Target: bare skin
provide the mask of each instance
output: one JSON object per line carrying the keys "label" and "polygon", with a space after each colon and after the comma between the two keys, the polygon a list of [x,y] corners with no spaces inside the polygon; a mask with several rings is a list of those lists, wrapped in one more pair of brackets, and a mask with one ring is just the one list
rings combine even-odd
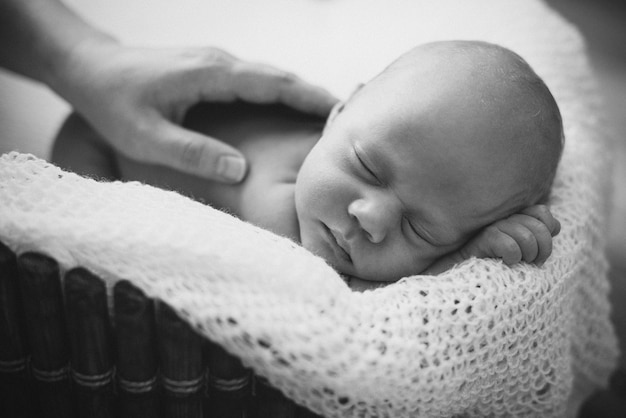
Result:
{"label": "bare skin", "polygon": [[[250,160],[250,175],[238,186],[227,186],[177,173],[159,166],[140,164],[108,150],[100,138],[83,123],[70,120],[58,137],[52,157],[59,165],[86,174],[139,181],[184,193],[264,228],[297,241],[345,275],[372,281],[392,281],[415,274],[437,274],[470,257],[501,258],[508,266],[521,261],[543,263],[551,253],[553,237],[561,228],[546,206],[539,203],[560,154],[559,119],[555,119],[549,105],[545,110],[548,119],[540,123],[553,130],[545,140],[544,129],[527,134],[535,124],[536,101],[509,79],[507,73],[537,79],[513,54],[497,46],[445,43],[416,48],[367,85],[335,113],[324,128],[322,121],[280,108],[243,105],[205,107],[189,114],[185,126],[206,135],[218,135]],[[468,50],[458,54],[458,47]]]}
{"label": "bare skin", "polygon": [[247,62],[217,48],[142,48],[122,45],[110,35],[92,26],[58,0],[1,0],[0,5],[0,66],[46,84],[67,101],[121,154],[148,163],[159,164],[214,181],[237,184],[246,174],[246,162],[238,150],[218,138],[185,129],[180,126],[181,119],[189,108],[201,101],[214,102],[231,102],[239,100],[255,103],[281,103],[304,112],[326,116],[337,100],[322,88],[309,84],[295,75],[264,64]]}
{"label": "bare skin", "polygon": [[[229,185],[209,181],[160,166],[140,163],[115,152],[80,116],[74,114],[68,118],[57,136],[51,159],[61,167],[92,177],[111,180],[118,179],[136,180],[159,187],[176,191],[237,216],[258,226],[300,242],[301,230],[295,206],[295,194],[297,178],[303,163],[319,140],[323,126],[323,121],[275,106],[261,107],[239,103],[235,105],[206,105],[195,108],[187,117],[184,126],[211,134],[217,134],[242,151],[250,165],[250,173],[241,184]],[[483,230],[481,239],[476,239],[463,246],[464,241],[436,251],[440,258],[421,271],[412,270],[410,274],[437,274],[472,256],[500,258],[513,257],[505,260],[508,264],[514,264],[527,257],[529,261],[542,262],[549,256],[543,243],[542,254],[537,247],[533,250],[522,244],[511,249],[499,245],[503,235],[498,228],[508,224],[516,228],[525,222],[533,222],[540,218],[558,234],[558,224],[544,205],[529,208],[529,215],[519,214],[524,220],[504,220]],[[371,275],[362,280],[354,275],[351,285],[354,289],[370,289],[379,276]],[[212,115],[218,114],[219,118],[206,118],[207,111]],[[340,272],[348,273],[336,264],[332,263]],[[326,254],[318,253],[326,258]]]}
{"label": "bare skin", "polygon": [[206,104],[198,106],[189,113],[184,124],[188,128],[210,135],[218,136],[228,144],[239,149],[249,163],[249,173],[241,183],[229,185],[204,179],[161,166],[141,163],[117,153],[77,114],[70,116],[57,136],[51,158],[56,164],[81,174],[97,178],[135,180],[166,189],[174,190],[283,236],[299,241],[299,230],[294,205],[294,188],[299,169],[306,156],[321,136],[324,120],[292,111],[281,106],[256,106],[243,103],[237,103],[232,105]]}

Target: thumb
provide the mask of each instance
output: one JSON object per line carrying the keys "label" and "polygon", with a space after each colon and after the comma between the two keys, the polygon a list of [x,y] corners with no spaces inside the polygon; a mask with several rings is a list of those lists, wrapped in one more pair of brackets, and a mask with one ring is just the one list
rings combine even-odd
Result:
{"label": "thumb", "polygon": [[493,246],[491,246],[493,237],[490,237],[487,231],[483,231],[477,236],[472,239],[457,251],[463,259],[468,259],[472,257],[481,258],[495,258],[499,257],[495,253]]}
{"label": "thumb", "polygon": [[488,228],[477,238],[471,241],[465,249],[467,255],[479,258],[486,258],[501,259],[505,264],[510,266],[519,262],[523,259],[523,253],[517,242],[510,235],[501,232],[495,228]]}
{"label": "thumb", "polygon": [[156,124],[149,134],[153,138],[149,138],[151,143],[150,152],[147,157],[151,162],[163,165],[177,170],[203,178],[225,183],[239,183],[245,176],[247,168],[245,159],[239,150],[215,138],[197,133],[183,128],[165,120]]}

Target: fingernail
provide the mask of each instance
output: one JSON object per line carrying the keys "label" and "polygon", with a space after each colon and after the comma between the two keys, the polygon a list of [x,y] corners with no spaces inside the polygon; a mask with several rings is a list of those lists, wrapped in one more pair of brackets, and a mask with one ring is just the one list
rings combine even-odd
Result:
{"label": "fingernail", "polygon": [[219,175],[227,179],[237,182],[241,181],[245,175],[246,169],[246,163],[244,159],[236,156],[221,156],[218,161],[217,171]]}

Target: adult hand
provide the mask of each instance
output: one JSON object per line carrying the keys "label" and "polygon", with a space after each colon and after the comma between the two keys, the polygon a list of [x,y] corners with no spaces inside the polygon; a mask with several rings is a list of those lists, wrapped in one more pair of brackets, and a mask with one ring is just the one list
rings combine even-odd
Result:
{"label": "adult hand", "polygon": [[240,152],[218,140],[182,129],[179,125],[187,109],[200,101],[233,101],[237,99],[259,103],[281,102],[300,110],[325,115],[329,113],[336,100],[324,90],[306,83],[292,75],[268,66],[243,62],[218,49],[152,49],[123,47],[107,34],[93,27],[58,0],[1,0],[0,5],[0,66],[47,84],[70,103],[105,139],[126,156],[145,162],[161,164],[192,174],[220,181],[240,181],[245,175],[245,163]]}
{"label": "adult hand", "polygon": [[244,178],[246,171],[245,160],[239,151],[219,140],[184,129],[179,125],[189,107],[201,101],[231,102],[237,100],[259,103],[279,102],[308,113],[327,115],[337,100],[323,89],[309,84],[291,74],[269,66],[242,61],[225,52],[215,48],[175,49],[154,49],[125,47],[114,41],[96,37],[87,39],[75,46],[58,73],[64,74],[62,79],[52,81],[52,87],[59,91],[91,124],[103,136],[121,153],[136,160],[168,166],[187,173],[223,182],[238,182]]}

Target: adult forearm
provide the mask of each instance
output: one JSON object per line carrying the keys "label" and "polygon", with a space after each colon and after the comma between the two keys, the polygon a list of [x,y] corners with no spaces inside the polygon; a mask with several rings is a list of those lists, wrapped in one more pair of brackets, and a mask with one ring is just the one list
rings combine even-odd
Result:
{"label": "adult forearm", "polygon": [[0,0],[0,65],[12,71],[45,83],[64,97],[68,83],[68,69],[71,65],[72,55],[78,44],[88,39],[114,41],[109,36],[89,25],[61,2],[56,0]]}
{"label": "adult forearm", "polygon": [[74,107],[97,132],[122,154],[139,161],[167,166],[190,174],[222,182],[240,182],[246,173],[245,160],[238,150],[214,138],[184,129],[178,125],[189,108],[200,101],[226,102],[240,100],[256,103],[283,103],[296,109],[326,116],[337,100],[326,91],[285,72],[269,66],[242,61],[217,48],[169,48],[161,49],[124,46],[108,35],[92,27],[57,0],[0,0],[0,66],[45,83]]}

